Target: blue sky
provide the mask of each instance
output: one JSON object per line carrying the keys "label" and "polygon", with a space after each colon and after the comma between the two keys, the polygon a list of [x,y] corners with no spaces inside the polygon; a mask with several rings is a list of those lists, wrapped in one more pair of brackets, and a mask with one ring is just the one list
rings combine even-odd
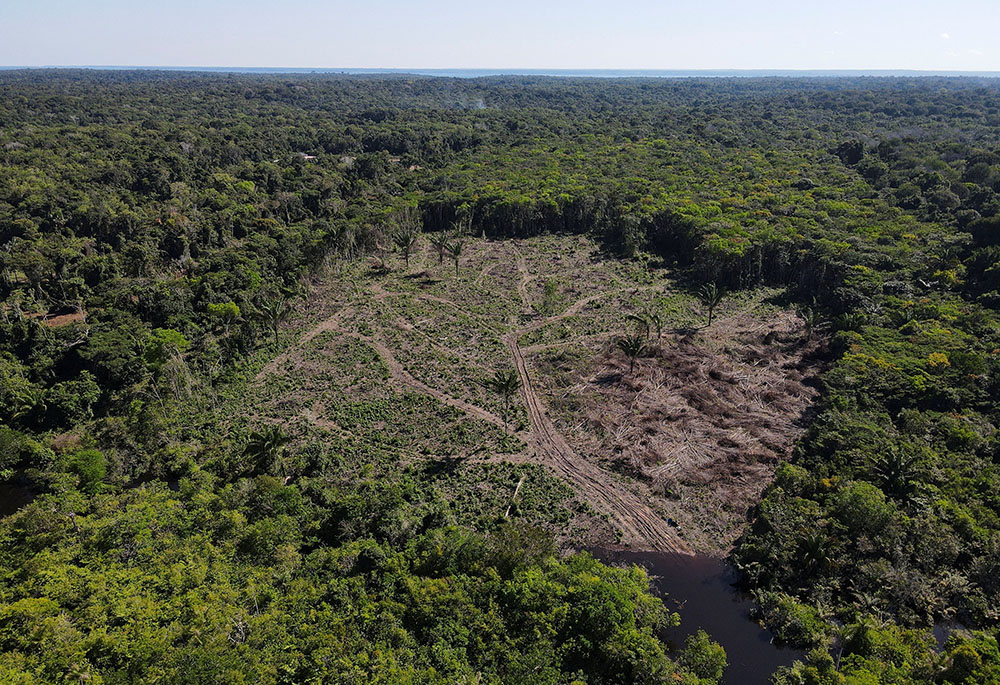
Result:
{"label": "blue sky", "polygon": [[114,65],[455,68],[834,69],[1000,70],[1000,0],[886,0],[779,0],[771,2],[646,0],[613,2],[520,0],[486,3],[450,0],[357,2],[306,0],[159,0],[0,0],[0,65]]}

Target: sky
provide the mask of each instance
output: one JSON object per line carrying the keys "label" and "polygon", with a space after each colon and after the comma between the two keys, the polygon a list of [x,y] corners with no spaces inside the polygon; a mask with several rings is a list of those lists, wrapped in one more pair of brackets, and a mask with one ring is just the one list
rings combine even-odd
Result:
{"label": "sky", "polygon": [[364,2],[293,0],[0,0],[0,66],[75,66],[88,65],[377,68],[644,69],[896,69],[1000,71],[1000,0],[757,0],[622,0],[617,2],[512,0],[485,3],[472,0],[371,0]]}

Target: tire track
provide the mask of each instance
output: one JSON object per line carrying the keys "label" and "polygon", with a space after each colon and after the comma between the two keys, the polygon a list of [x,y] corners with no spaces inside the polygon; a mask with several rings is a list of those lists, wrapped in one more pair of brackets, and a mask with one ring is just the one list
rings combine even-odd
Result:
{"label": "tire track", "polygon": [[668,523],[632,492],[615,484],[603,470],[585,459],[581,459],[574,452],[546,414],[545,408],[531,384],[524,355],[517,342],[518,332],[513,332],[504,338],[513,358],[521,383],[520,393],[527,408],[536,449],[550,466],[575,486],[580,493],[598,509],[610,515],[623,533],[623,540],[634,547],[686,554],[692,554],[691,550]]}
{"label": "tire track", "polygon": [[304,333],[299,338],[292,346],[267,363],[255,377],[254,382],[259,382],[268,375],[276,374],[282,364],[289,360],[301,348],[323,333],[336,330],[341,319],[354,313],[354,309],[349,306],[345,306],[329,317]]}
{"label": "tire track", "polygon": [[458,409],[474,417],[495,425],[506,430],[506,423],[498,416],[482,408],[449,395],[426,384],[412,376],[395,357],[393,352],[379,340],[356,332],[341,328],[333,328],[336,332],[358,339],[373,348],[384,361],[392,377],[400,384],[419,391],[434,398],[447,405]]}

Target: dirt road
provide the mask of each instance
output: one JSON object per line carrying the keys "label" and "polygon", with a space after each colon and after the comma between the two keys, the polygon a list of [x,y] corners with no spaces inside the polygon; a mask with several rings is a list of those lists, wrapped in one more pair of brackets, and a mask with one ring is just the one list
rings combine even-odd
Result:
{"label": "dirt road", "polygon": [[576,454],[548,417],[544,406],[532,385],[525,358],[517,342],[517,332],[504,336],[521,382],[521,396],[526,406],[531,424],[531,442],[544,462],[573,485],[582,497],[598,510],[610,515],[623,535],[622,541],[635,549],[648,549],[691,554],[690,550],[674,529],[635,494],[602,469]]}

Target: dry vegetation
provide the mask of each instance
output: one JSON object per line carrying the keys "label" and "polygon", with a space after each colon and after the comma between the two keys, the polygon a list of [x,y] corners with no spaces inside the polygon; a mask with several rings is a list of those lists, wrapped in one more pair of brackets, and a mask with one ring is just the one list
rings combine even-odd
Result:
{"label": "dry vegetation", "polygon": [[[399,462],[437,473],[436,461],[460,459],[482,466],[539,464],[572,488],[576,500],[562,503],[575,517],[560,533],[564,539],[588,544],[616,542],[633,547],[683,551],[724,551],[738,533],[747,508],[770,478],[776,463],[786,457],[816,391],[807,383],[816,372],[815,343],[807,341],[796,316],[767,303],[779,293],[760,291],[726,300],[713,327],[703,329],[701,307],[660,270],[603,256],[592,242],[579,237],[550,237],[521,241],[468,240],[457,276],[453,264],[422,242],[406,268],[396,256],[332,268],[287,327],[288,349],[263,367],[252,385],[251,414],[256,422],[283,423],[358,445],[396,450]],[[627,315],[646,310],[658,311],[665,321],[662,338],[651,332],[650,345],[633,372],[613,341],[633,326]],[[521,391],[510,412],[484,382],[495,372],[512,369],[518,372]],[[544,488],[543,479],[515,471],[509,473],[510,500],[533,497],[532,488]],[[496,478],[449,491],[451,497],[467,501]]]}
{"label": "dry vegetation", "polygon": [[746,514],[772,476],[776,464],[787,457],[805,422],[804,415],[819,392],[814,387],[819,367],[816,342],[807,341],[797,318],[788,312],[757,307],[717,319],[712,327],[667,334],[651,343],[630,374],[628,361],[607,339],[587,346],[540,349],[535,360],[541,375],[549,379],[550,402],[561,429],[577,452],[644,481],[693,547],[705,551],[723,551],[739,533]]}

